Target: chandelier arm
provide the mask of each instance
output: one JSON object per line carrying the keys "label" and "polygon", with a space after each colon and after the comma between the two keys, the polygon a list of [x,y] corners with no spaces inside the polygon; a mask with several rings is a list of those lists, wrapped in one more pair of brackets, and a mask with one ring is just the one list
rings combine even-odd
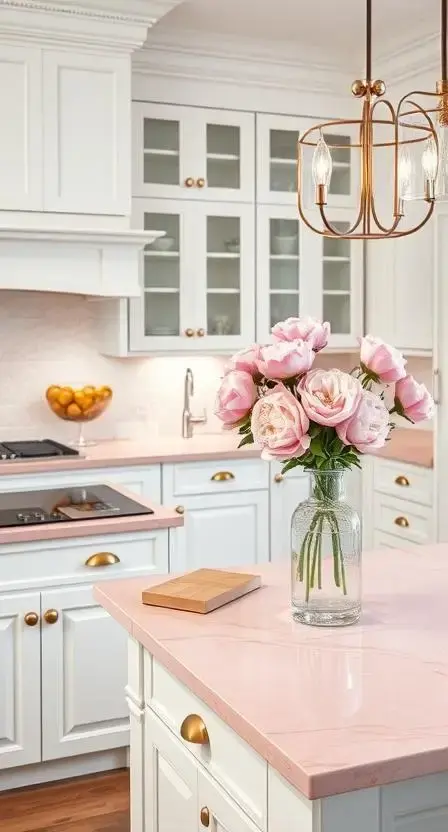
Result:
{"label": "chandelier arm", "polygon": [[343,232],[340,232],[332,226],[325,216],[325,211],[323,205],[318,205],[321,218],[325,227],[330,233],[332,237],[342,238],[346,238],[351,237],[353,233],[359,226],[363,217],[362,208],[356,221],[350,228]]}
{"label": "chandelier arm", "polygon": [[[373,122],[375,111],[378,105],[384,105],[391,115],[391,122],[394,126],[394,181],[393,204],[393,212],[394,220],[391,231],[395,230],[401,218],[401,214],[399,210],[398,177],[398,150],[399,146],[398,135],[398,120],[392,105],[387,99],[377,99],[374,103],[371,110],[371,117]],[[386,233],[391,233],[381,222],[377,213],[375,203],[374,194],[372,189],[370,201],[370,208],[374,221],[378,228]],[[373,160],[372,162],[372,172],[373,170]]]}
{"label": "chandelier arm", "polygon": [[421,222],[417,225],[408,230],[394,232],[392,236],[395,238],[407,236],[414,233],[418,231],[428,222],[432,215],[434,211],[436,202],[432,201],[428,203],[428,210],[426,215]]}

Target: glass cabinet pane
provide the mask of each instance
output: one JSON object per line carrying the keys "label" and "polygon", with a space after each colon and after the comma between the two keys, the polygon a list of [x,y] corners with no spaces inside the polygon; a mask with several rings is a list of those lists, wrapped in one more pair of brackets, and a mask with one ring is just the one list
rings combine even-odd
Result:
{"label": "glass cabinet pane", "polygon": [[270,326],[287,317],[299,315],[300,268],[299,243],[299,224],[297,220],[278,218],[270,218],[270,248],[269,261],[270,289]]}
{"label": "glass cabinet pane", "polygon": [[[349,240],[324,238],[323,243],[323,314],[324,320],[329,321],[333,334],[349,334],[351,329],[351,252]],[[334,227],[339,231],[345,231],[349,228],[349,224],[345,222],[333,222]]]}
{"label": "glass cabinet pane", "polygon": [[179,185],[179,121],[151,118],[144,118],[143,137],[143,152],[144,156],[143,175],[145,184]]}
{"label": "glass cabinet pane", "polygon": [[180,216],[175,214],[145,213],[144,218],[144,228],[148,230],[162,230],[166,232],[165,236],[146,246],[144,252],[145,336],[169,336],[178,335],[180,331]]}
{"label": "glass cabinet pane", "polygon": [[293,192],[296,190],[297,177],[296,169],[297,159],[297,148],[298,132],[286,130],[270,130],[270,190],[276,192]]}
{"label": "glass cabinet pane", "polygon": [[241,274],[240,251],[240,217],[207,216],[207,331],[209,335],[241,335]]}
{"label": "glass cabinet pane", "polygon": [[240,153],[240,130],[239,126],[216,124],[207,124],[206,138],[207,156],[207,183],[208,187],[240,189],[240,166],[241,162]]}

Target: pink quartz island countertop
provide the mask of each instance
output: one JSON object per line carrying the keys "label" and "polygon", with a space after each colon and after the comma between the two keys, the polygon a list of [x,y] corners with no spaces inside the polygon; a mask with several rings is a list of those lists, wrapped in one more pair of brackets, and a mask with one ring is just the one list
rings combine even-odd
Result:
{"label": "pink quartz island countertop", "polygon": [[0,544],[22,543],[41,540],[52,540],[74,538],[97,535],[144,531],[183,526],[183,517],[176,512],[174,508],[159,506],[150,501],[123,488],[115,485],[109,485],[114,490],[153,510],[153,514],[104,518],[97,518],[89,520],[60,522],[33,526],[24,526],[0,528]]}
{"label": "pink quartz island countertop", "polygon": [[263,588],[206,616],[148,607],[141,603],[141,590],[160,579],[141,578],[103,583],[94,590],[96,598],[160,663],[199,697],[299,791],[312,799],[413,778],[448,770],[448,622],[446,592],[448,584],[448,546],[444,544],[407,551],[384,550],[365,554],[363,616],[360,624],[341,629],[313,628],[293,623],[289,607],[289,567],[288,563],[245,569],[262,573]]}

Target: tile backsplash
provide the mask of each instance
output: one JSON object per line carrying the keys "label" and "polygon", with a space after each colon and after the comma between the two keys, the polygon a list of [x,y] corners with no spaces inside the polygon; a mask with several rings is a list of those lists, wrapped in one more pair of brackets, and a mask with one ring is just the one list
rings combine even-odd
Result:
{"label": "tile backsplash", "polygon": [[[97,303],[80,296],[46,293],[0,291],[0,371],[2,395],[0,399],[0,435],[5,439],[51,436],[67,442],[76,434],[76,425],[59,420],[49,409],[44,398],[45,389],[51,384],[108,384],[113,388],[114,398],[108,411],[95,422],[89,423],[85,428],[86,438],[142,438],[153,434],[180,434],[183,399],[183,379],[187,365],[192,368],[195,378],[195,395],[191,405],[194,415],[200,415],[205,407],[209,421],[200,431],[214,433],[220,429],[220,423],[213,414],[215,394],[225,365],[225,357],[181,357],[114,359],[103,356],[98,351],[99,341],[96,318]],[[424,383],[431,384],[431,363],[429,359],[411,359],[408,366]],[[319,363],[330,366],[335,362],[342,369],[350,369],[353,362],[352,356],[319,356]]]}

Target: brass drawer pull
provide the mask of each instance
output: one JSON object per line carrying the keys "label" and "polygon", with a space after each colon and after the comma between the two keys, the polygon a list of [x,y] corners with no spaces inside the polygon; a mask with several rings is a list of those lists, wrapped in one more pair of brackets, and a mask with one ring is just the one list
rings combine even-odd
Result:
{"label": "brass drawer pull", "polygon": [[189,177],[185,179],[185,183],[184,183],[187,188],[190,188],[194,186],[195,182],[193,178],[191,177]]}
{"label": "brass drawer pull", "polygon": [[28,612],[30,613],[25,614],[24,619],[25,624],[28,626],[32,627],[37,625],[39,621],[39,616],[37,613],[33,612]]}
{"label": "brass drawer pull", "polygon": [[50,609],[45,612],[43,616],[47,624],[53,624],[57,622],[59,617],[58,611],[54,609]]}
{"label": "brass drawer pull", "polygon": [[204,337],[206,333],[204,328],[199,328],[196,333],[198,337]]}
{"label": "brass drawer pull", "polygon": [[200,813],[200,818],[201,824],[205,827],[209,827],[210,821],[210,813],[208,807],[202,807]]}
{"label": "brass drawer pull", "polygon": [[205,187],[206,183],[205,179],[201,177],[196,180],[196,184],[199,189],[200,187],[200,189]]}
{"label": "brass drawer pull", "polygon": [[281,473],[277,473],[274,477],[275,484],[276,483],[281,483],[283,480],[283,476]]}
{"label": "brass drawer pull", "polygon": [[410,486],[410,483],[407,477],[403,475],[399,475],[401,476],[396,477],[395,482],[398,486],[406,487]]}
{"label": "brass drawer pull", "polygon": [[398,526],[402,528],[408,528],[410,524],[407,518],[403,516],[399,516],[395,518],[394,523]]}
{"label": "brass drawer pull", "polygon": [[110,552],[99,552],[89,557],[85,562],[85,566],[90,567],[103,567],[116,564],[120,562],[120,558],[116,555]]}
{"label": "brass drawer pull", "polygon": [[185,336],[189,338],[190,338],[194,337],[195,333],[193,329],[191,328],[187,328],[185,331]]}
{"label": "brass drawer pull", "polygon": [[235,475],[231,472],[227,471],[221,471],[216,473],[211,477],[211,481],[216,482],[223,482],[230,481],[235,479]]}
{"label": "brass drawer pull", "polygon": [[175,509],[176,513],[180,514],[178,515],[183,515],[185,512],[185,507],[181,505],[177,505]]}
{"label": "brass drawer pull", "polygon": [[209,743],[209,736],[205,724],[200,716],[196,714],[190,714],[182,722],[180,730],[181,737],[187,742],[195,744],[204,745]]}

